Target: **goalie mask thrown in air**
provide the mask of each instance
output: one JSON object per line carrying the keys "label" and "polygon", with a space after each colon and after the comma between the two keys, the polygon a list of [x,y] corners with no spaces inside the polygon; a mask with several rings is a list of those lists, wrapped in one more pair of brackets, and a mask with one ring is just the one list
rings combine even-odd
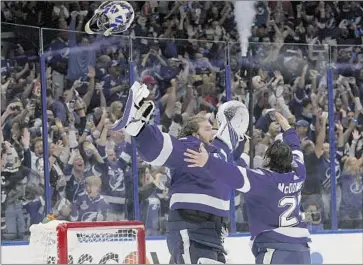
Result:
{"label": "goalie mask thrown in air", "polygon": [[124,1],[106,1],[101,4],[95,11],[93,16],[87,23],[85,27],[85,31],[89,34],[93,34],[102,33],[106,36],[117,34],[121,33],[127,30],[131,25],[134,19],[134,11],[132,7],[128,2]]}
{"label": "goalie mask thrown in air", "polygon": [[218,109],[218,112],[216,117],[218,125],[218,131],[216,135],[219,139],[226,143],[231,150],[233,150],[237,147],[238,143],[244,139],[249,125],[249,114],[248,110],[244,104],[239,101],[233,100],[222,104]]}

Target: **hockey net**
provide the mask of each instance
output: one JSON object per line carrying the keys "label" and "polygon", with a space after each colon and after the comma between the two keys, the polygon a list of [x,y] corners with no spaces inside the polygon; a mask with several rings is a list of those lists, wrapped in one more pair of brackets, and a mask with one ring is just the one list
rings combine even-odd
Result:
{"label": "hockey net", "polygon": [[30,239],[30,245],[32,256],[31,260],[33,264],[146,264],[145,236],[144,225],[140,222],[133,221],[127,222],[68,222],[55,220],[44,224],[39,224],[31,226],[30,230],[31,234]]}

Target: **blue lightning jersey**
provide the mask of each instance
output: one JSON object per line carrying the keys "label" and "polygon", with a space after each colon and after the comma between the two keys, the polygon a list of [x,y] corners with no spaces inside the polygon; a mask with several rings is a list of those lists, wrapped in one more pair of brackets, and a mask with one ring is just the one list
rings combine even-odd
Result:
{"label": "blue lightning jersey", "polygon": [[73,221],[102,221],[106,220],[106,214],[108,209],[108,205],[105,201],[101,194],[94,198],[89,197],[86,192],[81,192],[77,197],[76,202],[72,204],[70,220]]}
{"label": "blue lightning jersey", "polygon": [[226,143],[224,143],[220,138],[216,137],[213,142],[213,145],[220,149],[221,157],[223,160],[228,161],[232,161],[237,165],[243,166],[244,167],[248,167],[249,157],[248,155],[243,153],[244,146],[244,142],[239,142],[237,148],[233,151],[230,150]]}
{"label": "blue lightning jersey", "polygon": [[[170,135],[162,132],[155,126],[151,125],[146,125],[135,139],[138,151],[140,157],[151,165],[160,166],[165,166],[171,168],[173,172],[171,179],[169,192],[170,194],[170,210],[183,209],[189,209],[202,211],[220,216],[229,216],[230,196],[232,187],[225,176],[227,172],[223,172],[223,174],[217,177],[206,170],[202,168],[189,168],[186,162],[184,162],[184,157],[183,153],[189,148],[195,150],[199,150],[201,141],[197,138],[193,136],[177,139]],[[227,157],[217,147],[210,145],[206,147],[209,153],[223,162]]]}
{"label": "blue lightning jersey", "polygon": [[262,168],[258,169],[250,169],[228,163],[210,156],[207,163],[204,168],[208,170],[210,174],[220,178],[227,182],[235,188],[245,194],[245,199],[247,206],[247,210],[252,239],[262,234],[274,241],[289,243],[305,243],[310,241],[310,235],[306,225],[303,219],[303,215],[300,211],[301,207],[301,193],[306,177],[306,172],[303,159],[303,154],[299,149],[300,141],[294,129],[290,129],[283,133],[284,140],[290,147],[293,151],[293,161],[294,171],[287,173],[277,173],[270,170]]}

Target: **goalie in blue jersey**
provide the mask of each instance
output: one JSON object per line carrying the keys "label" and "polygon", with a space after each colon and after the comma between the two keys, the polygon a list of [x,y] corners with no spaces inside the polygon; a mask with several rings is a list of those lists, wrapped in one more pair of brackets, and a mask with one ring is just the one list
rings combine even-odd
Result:
{"label": "goalie in blue jersey", "polygon": [[215,141],[218,148],[211,144],[214,140],[212,127],[207,118],[196,116],[185,122],[178,139],[160,131],[156,126],[147,124],[155,108],[154,103],[146,100],[149,94],[147,87],[135,82],[130,91],[123,117],[114,124],[113,130],[123,129],[134,138],[140,158],[154,166],[165,166],[171,168],[170,199],[170,209],[167,226],[167,242],[171,258],[171,263],[182,264],[196,264],[225,263],[225,253],[223,242],[226,231],[229,213],[230,197],[234,184],[222,176],[216,177],[207,170],[203,169],[188,168],[188,164],[184,160],[183,153],[189,148],[198,150],[201,143],[205,144],[208,153],[224,162],[231,154],[231,149],[238,145],[247,129],[249,116],[247,108],[240,102],[226,102],[218,116],[219,127],[219,133]]}
{"label": "goalie in blue jersey", "polygon": [[252,238],[252,251],[255,256],[257,264],[311,264],[309,245],[310,235],[301,210],[301,192],[306,176],[303,155],[300,149],[300,141],[295,129],[291,128],[287,120],[281,114],[275,113],[276,119],[283,129],[283,141],[277,140],[267,150],[265,156],[266,168],[254,169],[249,169],[245,167],[236,166],[210,156],[204,146],[200,145],[200,152],[190,148],[185,153],[185,161],[189,163],[188,167],[197,170],[203,169],[209,171],[210,174],[231,184],[238,190],[244,193],[247,207],[248,220]]}

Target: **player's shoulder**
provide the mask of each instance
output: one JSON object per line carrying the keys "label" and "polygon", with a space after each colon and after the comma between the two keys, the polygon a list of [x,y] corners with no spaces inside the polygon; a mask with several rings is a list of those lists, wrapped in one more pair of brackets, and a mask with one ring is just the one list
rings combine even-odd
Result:
{"label": "player's shoulder", "polygon": [[302,187],[305,181],[305,179],[300,177],[294,172],[291,172],[287,173],[279,173],[275,174],[273,178],[271,178],[274,184],[276,184],[279,189],[281,190],[281,187],[293,187],[293,188],[301,190]]}
{"label": "player's shoulder", "polygon": [[272,176],[276,174],[277,173],[272,171],[272,170],[265,168],[249,168],[248,171],[250,174],[254,174],[259,175],[263,177],[265,177]]}
{"label": "player's shoulder", "polygon": [[227,157],[227,153],[229,153],[229,148],[227,144],[226,144],[221,140],[217,137],[216,137],[212,143],[213,146],[217,149],[219,150],[215,150],[219,152],[225,157]]}
{"label": "player's shoulder", "polygon": [[258,168],[254,169],[247,169],[248,174],[258,176],[265,181],[276,182],[274,183],[283,181],[284,182],[288,182],[296,180],[296,178],[298,178],[295,174],[295,172],[281,173],[273,171],[267,168]]}
{"label": "player's shoulder", "polygon": [[275,183],[276,175],[276,173],[268,169],[264,168],[258,168],[252,169],[239,166],[238,167],[243,175],[246,174],[246,176],[249,180],[249,181],[254,183],[253,186],[260,186],[258,187],[266,186],[270,186]]}
{"label": "player's shoulder", "polygon": [[200,144],[200,140],[197,138],[193,136],[188,136],[184,137],[177,139],[184,145],[189,148],[199,148]]}

